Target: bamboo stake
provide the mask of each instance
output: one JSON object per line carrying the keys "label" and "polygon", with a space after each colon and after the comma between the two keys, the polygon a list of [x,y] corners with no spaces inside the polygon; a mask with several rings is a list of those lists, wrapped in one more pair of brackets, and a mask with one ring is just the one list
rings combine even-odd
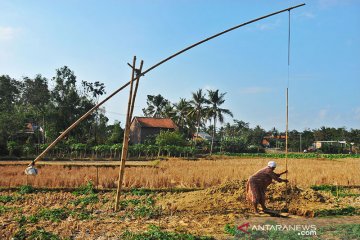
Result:
{"label": "bamboo stake", "polygon": [[[202,40],[185,48],[166,58],[157,63],[138,75],[134,80],[139,80],[141,76],[143,76],[152,70],[173,58],[197,46],[217,37],[224,34],[244,26],[258,21],[275,15],[280,13],[294,9],[306,5],[303,3],[298,5],[278,11],[258,18],[249,21],[233,27]],[[38,157],[29,164],[29,166],[33,165],[44,157],[49,150],[53,147],[63,138],[74,128],[94,111],[111,98],[130,84],[132,80],[131,80],[116,90],[106,98],[99,103],[82,116],[65,130],[62,134],[49,145]]]}
{"label": "bamboo stake", "polygon": [[[288,75],[286,93],[286,147],[285,151],[286,151],[285,157],[286,161],[286,180],[288,179],[288,136],[288,92],[290,77],[290,52],[291,34],[291,28],[290,15],[291,13],[289,9],[288,12]],[[288,183],[286,182],[286,193],[285,200],[286,208],[288,208],[288,196],[287,192],[288,188]]]}
{"label": "bamboo stake", "polygon": [[[288,168],[288,87],[286,90],[286,144],[285,149],[286,165],[286,171]],[[286,180],[287,178],[287,171],[286,173]]]}
{"label": "bamboo stake", "polygon": [[[131,121],[133,114],[134,106],[137,93],[140,77],[139,78],[135,78],[137,79],[136,82],[135,88],[133,96],[131,103],[130,121]],[[136,72],[137,75],[139,75],[141,73],[143,65],[143,60],[141,60],[139,71],[139,74]]]}
{"label": "bamboo stake", "polygon": [[[131,118],[132,118],[132,111],[133,111],[136,94],[136,92],[133,93],[133,82],[135,79],[135,71],[136,57],[134,57],[132,68],[132,76],[131,80],[129,97],[128,102],[128,106],[126,120],[126,125],[124,133],[123,145],[121,158],[121,162],[119,171],[119,175],[115,205],[115,211],[118,211],[120,195],[121,194],[122,186],[125,170],[125,164],[128,151],[129,134]],[[138,83],[140,78],[137,78],[136,84],[135,91],[137,91]],[[140,73],[141,71],[143,62],[142,60],[140,68]]]}

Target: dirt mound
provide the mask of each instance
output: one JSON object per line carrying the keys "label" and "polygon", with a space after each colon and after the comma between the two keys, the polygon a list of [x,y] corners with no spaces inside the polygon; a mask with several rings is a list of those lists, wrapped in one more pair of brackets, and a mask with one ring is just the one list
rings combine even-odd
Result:
{"label": "dirt mound", "polygon": [[[172,214],[179,212],[208,213],[225,213],[229,212],[238,213],[243,213],[252,212],[251,206],[246,199],[246,181],[229,181],[220,185],[203,190],[177,194],[168,194],[158,200],[158,204],[161,205],[165,212]],[[333,197],[310,189],[301,189],[295,186],[286,185],[285,183],[277,184],[279,183],[270,185],[267,191],[267,206],[272,209],[279,210],[302,216],[315,216],[315,209],[322,209],[331,208],[335,202]]]}

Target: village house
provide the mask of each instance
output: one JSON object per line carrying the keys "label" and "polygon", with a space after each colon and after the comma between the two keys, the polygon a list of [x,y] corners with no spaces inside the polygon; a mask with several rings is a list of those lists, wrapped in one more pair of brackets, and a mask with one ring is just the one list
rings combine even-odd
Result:
{"label": "village house", "polygon": [[131,123],[130,128],[130,144],[137,144],[144,143],[144,142],[148,137],[157,135],[162,131],[174,131],[178,129],[178,128],[174,122],[169,118],[161,118],[141,117],[134,117]]}

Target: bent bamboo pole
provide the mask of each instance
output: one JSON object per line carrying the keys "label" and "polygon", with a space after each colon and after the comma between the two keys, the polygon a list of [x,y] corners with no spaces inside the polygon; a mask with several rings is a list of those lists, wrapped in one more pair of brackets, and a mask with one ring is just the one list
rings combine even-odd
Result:
{"label": "bent bamboo pole", "polygon": [[[244,26],[255,22],[278,14],[287,11],[289,11],[296,8],[301,7],[305,5],[304,3],[298,5],[278,11],[258,18],[249,21],[233,27],[207,38],[187,47],[180,51],[164,59],[146,70],[132,80],[138,80],[138,79],[157,67],[175,57],[201,44],[206,42],[219,36]],[[50,149],[54,146],[68,133],[74,128],[82,121],[86,118],[94,111],[111,98],[126,87],[132,82],[130,80],[106,98],[91,109],[76,121],[70,126],[56,139],[29,165],[33,165],[37,161],[43,158]]]}

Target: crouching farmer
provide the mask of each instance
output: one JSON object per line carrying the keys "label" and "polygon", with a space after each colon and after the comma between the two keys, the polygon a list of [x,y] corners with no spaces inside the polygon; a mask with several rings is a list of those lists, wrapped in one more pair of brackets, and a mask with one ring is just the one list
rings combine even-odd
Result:
{"label": "crouching farmer", "polygon": [[273,161],[268,162],[268,166],[260,170],[250,177],[247,183],[246,188],[247,197],[248,201],[252,203],[253,207],[254,207],[255,213],[259,213],[257,208],[258,204],[260,204],[264,213],[267,209],[265,203],[265,194],[267,187],[272,183],[272,179],[278,182],[288,182],[288,180],[282,179],[279,177],[283,174],[287,173],[287,171],[285,171],[277,175],[274,171],[276,167],[276,163]]}

